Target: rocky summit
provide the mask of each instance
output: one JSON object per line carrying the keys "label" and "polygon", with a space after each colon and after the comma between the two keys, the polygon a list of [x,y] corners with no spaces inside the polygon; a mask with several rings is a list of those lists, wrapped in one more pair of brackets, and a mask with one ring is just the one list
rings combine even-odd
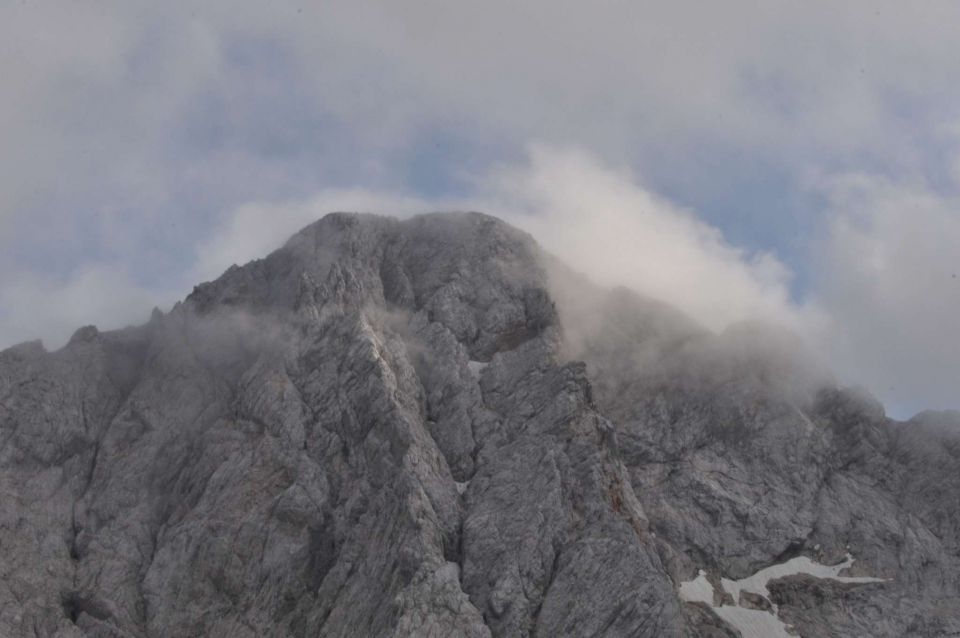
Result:
{"label": "rocky summit", "polygon": [[909,422],[892,421],[865,392],[840,388],[788,333],[750,323],[711,333],[670,307],[622,289],[600,289],[540,250],[531,237],[494,218],[469,212],[402,219],[334,213],[307,227],[268,257],[229,270],[142,326],[102,332],[87,326],[54,353],[33,341],[0,352],[0,637],[191,637],[422,636],[426,637],[727,636],[960,636],[960,414],[925,412]]}

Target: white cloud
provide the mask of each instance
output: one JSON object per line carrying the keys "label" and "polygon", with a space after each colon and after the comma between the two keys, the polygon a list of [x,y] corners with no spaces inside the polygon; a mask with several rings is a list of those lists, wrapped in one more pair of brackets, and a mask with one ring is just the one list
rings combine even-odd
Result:
{"label": "white cloud", "polygon": [[527,164],[500,167],[479,187],[484,194],[476,206],[506,218],[529,231],[550,251],[600,284],[623,285],[677,307],[706,326],[718,330],[745,319],[761,319],[797,328],[800,314],[789,299],[789,270],[770,253],[750,254],[729,244],[718,229],[701,221],[693,211],[683,209],[638,184],[628,170],[616,170],[604,165],[595,157],[581,151],[532,147]]}
{"label": "white cloud", "polygon": [[960,401],[960,197],[944,195],[921,183],[894,182],[884,178],[860,174],[831,179],[824,187],[830,192],[831,224],[815,256],[817,265],[816,303],[827,311],[831,322],[822,338],[838,372],[848,380],[860,382],[886,400],[901,417],[921,408],[956,408]]}
{"label": "white cloud", "polygon": [[483,184],[488,199],[480,206],[500,214],[530,231],[547,248],[600,283],[625,285],[679,308],[715,331],[740,320],[757,318],[784,325],[803,337],[815,358],[828,361],[843,383],[862,385],[884,400],[892,414],[905,418],[925,407],[947,409],[960,404],[960,195],[938,191],[921,180],[897,181],[865,174],[835,176],[810,185],[828,197],[827,227],[809,256],[814,273],[807,299],[797,302],[789,294],[790,271],[773,254],[750,254],[726,242],[720,231],[699,219],[694,211],[683,209],[639,184],[627,170],[614,170],[584,152],[534,148],[527,165],[504,167]]}
{"label": "white cloud", "polygon": [[227,214],[220,227],[215,230],[210,238],[197,246],[195,263],[192,269],[192,280],[196,282],[214,279],[233,264],[241,265],[251,260],[263,257],[282,245],[289,237],[305,226],[331,212],[366,212],[400,216],[429,211],[438,204],[396,193],[378,193],[361,189],[328,189],[305,201],[269,202],[252,202],[241,206]]}
{"label": "white cloud", "polygon": [[772,253],[751,254],[728,243],[718,229],[699,219],[695,211],[684,209],[644,187],[627,169],[614,169],[584,151],[534,146],[523,161],[503,165],[475,181],[476,197],[458,201],[427,200],[389,192],[329,191],[303,202],[246,204],[231,213],[213,240],[202,245],[194,271],[210,278],[231,264],[265,255],[296,230],[330,210],[367,211],[401,216],[431,210],[470,209],[496,214],[531,232],[543,246],[596,281],[608,285],[624,285],[676,306],[710,328],[720,330],[739,320],[761,319],[786,326],[803,336],[816,357],[828,360],[844,382],[862,384],[886,401],[895,415],[904,416],[922,407],[955,407],[960,385],[960,343],[954,318],[960,315],[960,263],[955,246],[960,246],[960,200],[939,195],[922,185],[904,185],[865,175],[850,175],[821,182],[815,186],[830,195],[829,228],[811,258],[817,263],[812,297],[803,303],[791,299],[788,289],[791,273]]}
{"label": "white cloud", "polygon": [[458,200],[429,200],[392,192],[375,192],[361,189],[324,191],[303,202],[248,203],[230,212],[209,241],[199,244],[194,272],[197,280],[214,278],[231,265],[264,256],[305,225],[332,211],[372,212],[400,216],[437,210],[480,210],[503,218],[529,231],[544,247],[602,285],[624,285],[680,308],[708,327],[719,329],[744,319],[762,319],[794,327],[799,326],[799,312],[790,302],[788,290],[789,270],[771,254],[750,254],[727,243],[719,230],[699,220],[693,211],[686,210],[654,194],[635,181],[628,170],[615,170],[584,151],[533,146],[524,161],[500,166],[475,181],[476,196]]}

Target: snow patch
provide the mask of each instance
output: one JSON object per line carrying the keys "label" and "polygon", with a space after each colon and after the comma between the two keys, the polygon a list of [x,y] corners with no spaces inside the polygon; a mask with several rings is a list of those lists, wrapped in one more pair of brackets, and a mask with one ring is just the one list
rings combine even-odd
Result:
{"label": "snow patch", "polygon": [[737,629],[743,638],[797,638],[797,634],[788,633],[790,626],[780,620],[775,612],[750,609],[729,605],[712,608],[716,614],[729,625]]}
{"label": "snow patch", "polygon": [[456,490],[462,496],[466,491],[469,485],[469,481],[463,482],[455,482]]}
{"label": "snow patch", "polygon": [[[868,577],[845,577],[838,575],[853,564],[854,558],[848,553],[844,562],[834,565],[822,565],[806,557],[797,557],[780,564],[767,567],[744,579],[736,580],[721,578],[721,589],[732,596],[733,604],[714,605],[715,587],[708,581],[706,571],[700,570],[697,577],[690,581],[680,582],[679,597],[686,602],[698,602],[707,604],[717,616],[739,631],[743,638],[796,638],[789,625],[780,620],[777,606],[770,601],[767,585],[772,580],[794,575],[805,574],[818,578],[856,584],[884,582],[888,579]],[[761,596],[770,604],[771,610],[761,610],[740,606],[741,592],[747,592]]]}
{"label": "snow patch", "polygon": [[704,570],[699,570],[697,578],[691,581],[681,582],[679,590],[679,594],[681,599],[687,602],[703,602],[709,605],[713,606],[714,590],[712,584],[708,581]]}
{"label": "snow patch", "polygon": [[847,554],[844,562],[831,566],[819,564],[804,556],[793,558],[781,564],[767,567],[748,577],[737,581],[726,579],[721,579],[723,588],[732,595],[734,600],[738,602],[741,591],[748,591],[762,596],[769,599],[770,594],[766,586],[769,581],[793,575],[806,574],[817,578],[834,580],[845,583],[861,583],[884,582],[884,579],[868,577],[839,577],[840,572],[852,566],[854,560],[851,555]]}
{"label": "snow patch", "polygon": [[490,363],[471,360],[467,362],[467,366],[470,371],[474,376],[479,378],[483,370]]}

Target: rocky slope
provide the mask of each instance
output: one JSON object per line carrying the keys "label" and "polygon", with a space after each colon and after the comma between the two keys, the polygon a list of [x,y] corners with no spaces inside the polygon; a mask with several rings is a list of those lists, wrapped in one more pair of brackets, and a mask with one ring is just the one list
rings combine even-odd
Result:
{"label": "rocky slope", "polygon": [[[405,220],[333,213],[305,229],[267,258],[231,270],[143,326],[105,333],[88,326],[56,353],[31,342],[0,352],[0,636],[735,636],[746,631],[727,621],[729,607],[751,606],[804,636],[960,636],[960,421],[955,414],[925,414],[906,424],[890,421],[874,401],[833,385],[785,336],[758,326],[741,326],[718,336],[705,331],[671,309],[623,290],[601,291],[541,253],[529,236],[480,214],[432,215]],[[857,559],[844,576],[871,576],[870,583],[792,574],[770,580],[763,595],[743,591],[734,601],[719,579],[738,580],[801,556],[831,566],[849,555]],[[702,570],[715,604],[681,597],[679,588]]]}

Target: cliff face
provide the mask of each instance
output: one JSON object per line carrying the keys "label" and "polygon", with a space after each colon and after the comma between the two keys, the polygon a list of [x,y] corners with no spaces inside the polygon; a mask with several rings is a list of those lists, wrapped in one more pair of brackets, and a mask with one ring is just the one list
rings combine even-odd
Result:
{"label": "cliff face", "polygon": [[[749,609],[808,636],[960,636],[960,429],[953,415],[925,415],[908,424],[893,423],[870,400],[835,388],[780,336],[754,326],[714,336],[667,307],[623,291],[599,291],[540,252],[531,238],[495,219],[477,214],[422,216],[408,221],[335,213],[306,228],[266,259],[232,268],[144,326],[111,332],[82,328],[65,348],[49,354],[37,343],[0,352],[0,636],[724,636],[749,633],[723,613]],[[849,554],[856,560],[844,574],[882,579],[858,582],[783,573],[760,592],[733,598],[719,579],[737,580],[801,556],[830,566]],[[700,570],[712,601],[693,601],[680,591]]]}

